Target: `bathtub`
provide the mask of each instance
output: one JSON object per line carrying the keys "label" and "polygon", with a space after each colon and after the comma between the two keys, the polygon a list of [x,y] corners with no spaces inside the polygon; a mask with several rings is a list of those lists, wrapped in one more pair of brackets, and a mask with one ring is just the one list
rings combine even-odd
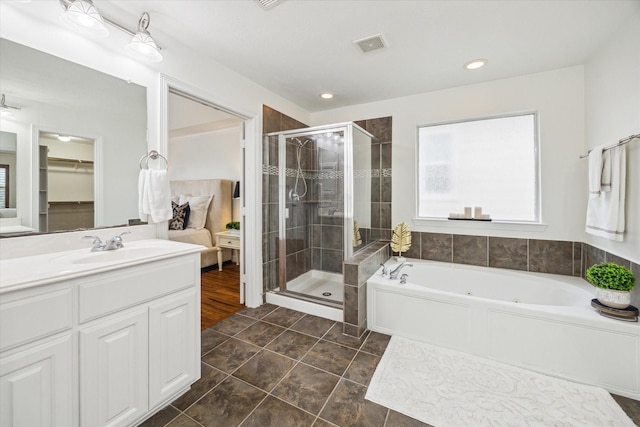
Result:
{"label": "bathtub", "polygon": [[[600,386],[614,393],[640,400],[640,323],[621,321],[602,317],[589,303],[596,296],[592,286],[581,278],[408,259],[415,266],[401,270],[409,276],[406,284],[381,276],[381,268],[367,282],[367,323],[370,330],[391,335],[397,335],[464,352],[582,383]],[[398,263],[391,259],[385,264],[392,267]]]}

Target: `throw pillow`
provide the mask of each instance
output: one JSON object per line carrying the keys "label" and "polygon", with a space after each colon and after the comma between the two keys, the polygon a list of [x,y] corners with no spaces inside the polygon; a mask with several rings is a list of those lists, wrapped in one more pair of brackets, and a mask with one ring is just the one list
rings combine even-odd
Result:
{"label": "throw pillow", "polygon": [[190,214],[190,207],[188,202],[181,205],[179,205],[172,200],[173,218],[169,222],[169,230],[182,230],[186,228],[189,220]]}
{"label": "throw pillow", "polygon": [[180,205],[188,202],[190,206],[190,215],[187,227],[185,228],[191,228],[200,229],[204,228],[206,222],[208,209],[214,195],[202,196],[196,196],[180,195]]}

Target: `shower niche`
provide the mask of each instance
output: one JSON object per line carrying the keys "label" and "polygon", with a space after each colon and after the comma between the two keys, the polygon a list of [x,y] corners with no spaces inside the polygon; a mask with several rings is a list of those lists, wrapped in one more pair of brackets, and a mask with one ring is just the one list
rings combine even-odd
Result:
{"label": "shower niche", "polygon": [[265,292],[273,292],[342,309],[343,291],[342,262],[371,242],[371,185],[372,171],[379,171],[372,168],[372,135],[353,123],[345,123],[266,134],[265,141],[268,174],[267,193],[269,207],[266,211],[265,226],[265,246],[268,272],[265,276]]}

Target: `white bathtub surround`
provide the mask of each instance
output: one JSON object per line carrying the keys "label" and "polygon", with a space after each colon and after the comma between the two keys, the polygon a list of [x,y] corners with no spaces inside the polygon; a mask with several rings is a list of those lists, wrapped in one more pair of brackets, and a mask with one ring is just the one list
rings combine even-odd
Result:
{"label": "white bathtub surround", "polygon": [[[378,332],[405,337],[487,358],[578,382],[599,386],[617,394],[640,401],[640,323],[619,321],[601,316],[589,304],[595,296],[595,289],[583,279],[573,277],[416,260],[409,260],[415,265],[409,272],[409,282],[405,286],[380,276],[380,271],[367,281],[367,316],[369,329]],[[602,363],[615,357],[615,363]],[[616,349],[613,357],[611,349]]]}
{"label": "white bathtub surround", "polygon": [[580,427],[585,426],[634,426],[634,424],[608,393],[602,388],[583,385],[547,376],[475,356],[399,337],[393,336],[373,376],[366,395],[367,399],[426,423],[437,426],[463,427],[470,426],[547,426],[556,425]]}

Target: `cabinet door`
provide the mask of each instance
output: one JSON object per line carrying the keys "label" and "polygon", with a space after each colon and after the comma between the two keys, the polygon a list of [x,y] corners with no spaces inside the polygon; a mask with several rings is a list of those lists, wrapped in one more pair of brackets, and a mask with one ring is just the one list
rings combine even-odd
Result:
{"label": "cabinet door", "polygon": [[166,298],[150,305],[149,312],[150,329],[149,334],[149,395],[151,408],[163,402],[177,392],[191,384],[200,377],[200,325],[199,312],[196,308],[196,289],[191,289]]}
{"label": "cabinet door", "polygon": [[4,427],[70,426],[76,425],[73,419],[73,410],[72,335],[68,334],[54,339],[44,340],[37,344],[19,348],[8,356],[3,356],[0,362],[0,426]]}
{"label": "cabinet door", "polygon": [[113,316],[96,321],[91,325],[80,330],[80,420],[82,426],[112,426],[129,425],[148,411],[148,372],[147,368],[148,352],[148,316],[146,307],[125,314]]}

